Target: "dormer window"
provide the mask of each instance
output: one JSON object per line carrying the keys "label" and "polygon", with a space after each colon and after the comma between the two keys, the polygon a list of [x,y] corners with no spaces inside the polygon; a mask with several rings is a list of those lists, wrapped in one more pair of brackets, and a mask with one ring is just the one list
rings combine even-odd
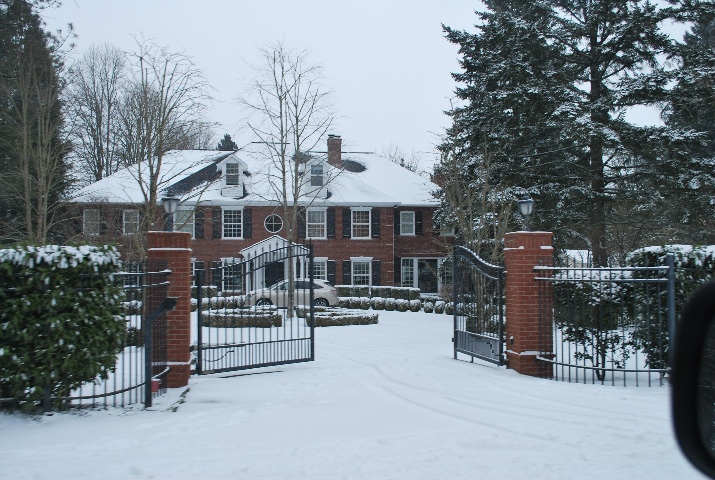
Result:
{"label": "dormer window", "polygon": [[323,163],[315,163],[311,165],[311,172],[310,170],[311,177],[311,186],[319,187],[324,185],[324,180],[323,176],[324,172]]}
{"label": "dormer window", "polygon": [[224,173],[225,177],[225,182],[226,186],[239,186],[239,170],[240,172],[239,164],[235,162],[230,162],[225,164],[225,169]]}

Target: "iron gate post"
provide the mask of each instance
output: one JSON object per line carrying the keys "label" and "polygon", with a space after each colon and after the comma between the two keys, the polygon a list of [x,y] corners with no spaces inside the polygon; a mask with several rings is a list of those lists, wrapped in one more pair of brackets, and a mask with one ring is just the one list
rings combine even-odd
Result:
{"label": "iron gate post", "polygon": [[455,249],[453,249],[452,262],[452,284],[453,322],[453,336],[452,340],[453,344],[453,351],[454,359],[457,359],[458,353],[457,333],[458,327],[458,320],[457,303],[458,295],[457,291],[459,267],[458,257]]}
{"label": "iron gate post", "polygon": [[675,267],[674,254],[669,252],[666,256],[666,265],[668,268],[667,279],[668,277],[667,290],[668,320],[668,331],[669,335],[668,346],[669,364],[672,368],[673,362],[673,355],[674,349],[672,348],[675,343],[676,325],[675,298]]}
{"label": "iron gate post", "polygon": [[202,268],[195,271],[195,275],[197,292],[197,344],[196,349],[197,361],[195,369],[196,373],[202,375],[203,359],[202,345],[203,339],[202,333],[203,329],[203,288],[205,272]]}

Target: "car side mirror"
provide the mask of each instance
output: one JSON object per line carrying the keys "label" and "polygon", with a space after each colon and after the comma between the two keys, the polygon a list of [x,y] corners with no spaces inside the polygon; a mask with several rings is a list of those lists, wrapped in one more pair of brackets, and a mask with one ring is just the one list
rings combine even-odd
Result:
{"label": "car side mirror", "polygon": [[678,442],[684,454],[693,465],[706,475],[715,478],[715,283],[709,283],[699,288],[690,298],[684,308],[682,317],[675,336],[672,372],[672,410],[675,434]]}

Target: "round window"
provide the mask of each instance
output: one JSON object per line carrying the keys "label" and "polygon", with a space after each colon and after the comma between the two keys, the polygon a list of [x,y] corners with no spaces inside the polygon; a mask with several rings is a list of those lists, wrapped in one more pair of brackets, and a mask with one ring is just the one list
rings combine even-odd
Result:
{"label": "round window", "polygon": [[264,225],[267,231],[271,233],[276,233],[280,231],[283,227],[283,223],[282,219],[279,215],[275,214],[270,214],[272,215],[267,216],[264,222]]}

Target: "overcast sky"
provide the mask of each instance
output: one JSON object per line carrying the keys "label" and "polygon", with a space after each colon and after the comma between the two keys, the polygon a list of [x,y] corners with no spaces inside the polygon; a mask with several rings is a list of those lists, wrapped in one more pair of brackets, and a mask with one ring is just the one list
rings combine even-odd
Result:
{"label": "overcast sky", "polygon": [[45,10],[42,14],[50,29],[54,30],[72,22],[76,35],[74,55],[80,55],[92,44],[110,43],[126,50],[134,50],[136,37],[142,36],[177,52],[183,52],[192,57],[214,89],[215,103],[209,114],[209,120],[218,122],[217,136],[229,133],[240,146],[254,140],[241,124],[242,113],[235,100],[250,74],[248,64],[255,63],[258,49],[280,41],[291,49],[308,49],[313,63],[322,65],[326,85],[334,92],[333,101],[338,118],[332,133],[341,135],[346,149],[380,152],[391,144],[406,154],[419,153],[426,161],[434,158],[434,145],[449,122],[443,111],[448,109],[456,85],[450,74],[458,70],[458,49],[444,38],[441,25],[472,30],[480,3],[473,0],[362,0],[358,1],[296,0],[265,0],[243,1],[221,0],[63,0],[62,7]]}

